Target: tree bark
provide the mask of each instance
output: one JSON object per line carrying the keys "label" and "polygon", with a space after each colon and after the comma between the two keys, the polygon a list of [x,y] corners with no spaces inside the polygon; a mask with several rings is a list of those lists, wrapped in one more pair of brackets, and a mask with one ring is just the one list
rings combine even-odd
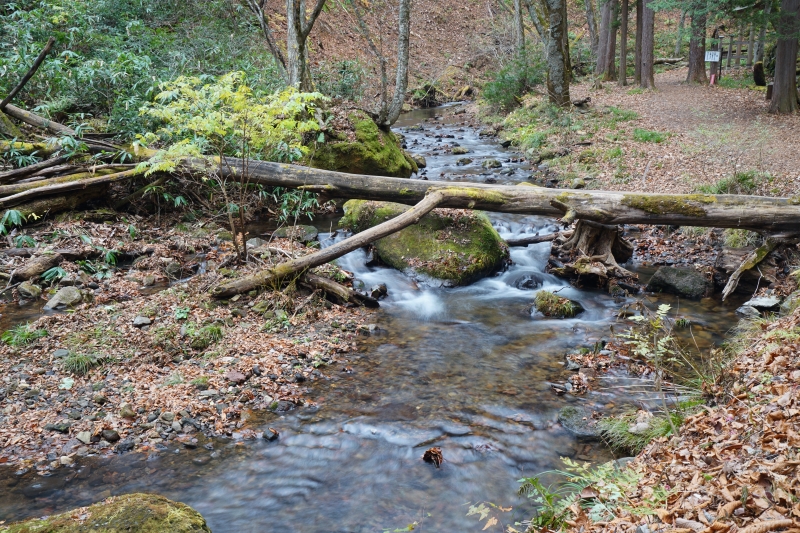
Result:
{"label": "tree bark", "polygon": [[606,70],[603,77],[603,81],[614,81],[616,78],[616,47],[618,28],[617,19],[619,8],[619,4],[618,0],[609,0],[611,3],[611,24],[609,33],[607,54],[606,65]]}
{"label": "tree bark", "polygon": [[643,0],[636,0],[636,24],[635,47],[635,61],[634,84],[641,84],[642,47],[642,36],[643,14]]}
{"label": "tree bark", "polygon": [[286,58],[289,84],[303,92],[313,91],[313,85],[308,67],[308,60],[307,39],[312,29],[327,0],[317,0],[314,9],[310,15],[306,16],[306,0],[287,0],[287,54]]}
{"label": "tree bark", "polygon": [[628,26],[629,2],[628,0],[622,0],[621,11],[620,44],[620,56],[618,78],[618,86],[627,86],[627,48]]}
{"label": "tree bark", "polygon": [[773,92],[769,110],[771,113],[782,114],[791,114],[798,110],[798,98],[796,77],[798,49],[798,32],[800,32],[800,0],[782,0],[778,23],[776,27],[778,35],[775,58],[775,71]]}
{"label": "tree bark", "polygon": [[732,33],[729,37],[729,41],[727,54],[726,61],[726,68],[730,70],[732,63],[733,50],[734,44],[734,37]]}
{"label": "tree bark", "polygon": [[550,103],[560,107],[571,105],[570,99],[569,86],[571,79],[569,51],[569,40],[567,30],[567,19],[566,0],[541,0],[549,30],[549,38],[545,42],[545,55],[548,68],[547,84]]}
{"label": "tree bark", "polygon": [[649,5],[652,0],[644,0],[644,5],[642,25],[642,38],[641,77],[640,87],[647,89],[655,89],[654,74],[654,26],[655,12]]}
{"label": "tree bark", "polygon": [[300,278],[300,284],[325,292],[327,297],[336,303],[342,305],[350,304],[355,305],[362,305],[366,307],[375,308],[379,307],[378,301],[370,296],[365,295],[329,279],[307,272]]}
{"label": "tree bark", "polygon": [[[704,7],[700,7],[692,13],[690,47],[687,83],[708,84],[708,79],[705,67],[705,40],[707,15]],[[700,8],[704,11],[699,12]]]}
{"label": "tree bark", "polygon": [[747,52],[747,56],[746,67],[751,68],[753,65],[754,56],[755,38],[755,26],[751,23],[749,27],[749,38]]}
{"label": "tree bark", "polygon": [[0,199],[0,208],[6,208],[28,202],[34,199],[58,194],[95,187],[129,179],[142,174],[134,168],[123,172],[86,178],[92,173],[84,173],[73,176],[61,177],[23,185],[35,186],[10,195]]}
{"label": "tree bark", "polygon": [[[752,229],[787,235],[800,233],[800,195],[793,198],[779,198],[739,195],[659,194],[585,190],[581,191],[466,183],[455,186],[450,182],[414,180],[373,176],[355,175],[262,161],[246,161],[245,166],[250,183],[301,189],[334,197],[396,202],[411,205],[418,203],[432,190],[446,189],[451,192],[440,207],[478,209],[487,211],[548,216],[565,216],[567,223],[579,218],[606,224],[667,224],[691,226]],[[201,174],[218,171],[220,165],[204,160],[190,160],[183,165],[187,172]],[[223,178],[240,178],[244,171],[241,160],[236,158],[226,158],[222,166]]]}
{"label": "tree bark", "polygon": [[410,6],[411,0],[400,0],[399,10],[398,35],[397,66],[394,95],[386,119],[379,124],[386,128],[388,128],[396,122],[400,115],[405,98],[408,81],[408,71],[410,47]]}
{"label": "tree bark", "polygon": [[605,0],[601,7],[601,17],[599,35],[599,41],[597,59],[595,74],[599,77],[604,76],[607,70],[608,56],[608,51],[613,20],[612,21],[613,9],[612,0]]}
{"label": "tree bark", "polygon": [[766,32],[769,21],[769,16],[771,12],[772,2],[766,2],[763,13],[764,20],[761,23],[759,33],[757,50],[755,56],[755,62],[763,62],[766,42]]}
{"label": "tree bark", "polygon": [[525,49],[525,38],[523,16],[523,0],[514,0],[514,24],[516,47],[516,54],[520,57],[524,57]]}
{"label": "tree bark", "polygon": [[598,33],[596,12],[593,0],[585,0],[585,6],[590,43],[591,50],[595,61],[598,56],[599,37]]}
{"label": "tree bark", "polygon": [[681,14],[677,31],[677,35],[675,49],[674,54],[675,58],[681,56],[683,33],[684,27],[687,14],[687,10],[683,8]]}

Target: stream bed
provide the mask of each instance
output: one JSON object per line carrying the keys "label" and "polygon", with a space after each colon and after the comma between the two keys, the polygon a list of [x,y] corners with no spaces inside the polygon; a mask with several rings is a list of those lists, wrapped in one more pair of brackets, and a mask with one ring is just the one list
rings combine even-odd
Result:
{"label": "stream bed", "polygon": [[[598,462],[614,458],[602,444],[577,441],[555,421],[559,408],[572,403],[610,411],[636,398],[624,392],[625,376],[609,376],[602,388],[584,397],[556,396],[549,382],[565,380],[564,353],[578,346],[590,346],[608,336],[622,302],[600,291],[579,290],[544,272],[550,244],[546,243],[511,250],[513,265],[506,271],[463,288],[428,288],[389,268],[364,266],[366,255],[359,250],[338,261],[366,285],[386,282],[389,295],[375,315],[377,334],[359,341],[359,351],[348,361],[353,373],[327,369],[334,379],[314,382],[310,398],[320,406],[300,409],[282,416],[266,413],[260,423],[282,433],[276,442],[218,439],[192,450],[172,445],[167,452],[148,456],[133,454],[85,460],[76,468],[62,469],[49,478],[0,469],[0,519],[9,521],[55,513],[97,501],[110,495],[138,491],[156,492],[191,505],[205,517],[214,533],[280,531],[311,533],[391,531],[417,521],[422,531],[479,531],[483,525],[467,515],[468,504],[489,501],[516,509],[510,520],[525,518],[531,507],[516,495],[517,479],[560,467],[560,456]],[[515,184],[531,175],[525,163],[511,161],[517,156],[463,124],[446,107],[405,114],[398,125],[410,151],[427,157],[428,166],[423,175],[431,178]],[[714,298],[680,303],[681,314],[692,320],[695,337],[703,347],[717,342],[736,322],[737,300],[723,304]],[[575,319],[551,320],[532,317],[530,309],[536,289],[560,289],[560,294],[580,302],[587,311]],[[492,214],[491,220],[503,237],[555,230],[554,219]],[[472,164],[460,165],[442,146],[455,143],[468,148]],[[425,449],[440,446],[446,462],[438,469],[420,459]],[[500,169],[484,170],[480,164],[489,157],[504,163]],[[322,233],[322,245],[338,237]],[[675,298],[665,296],[658,301],[675,304]],[[328,231],[331,223],[324,221],[319,230]]]}

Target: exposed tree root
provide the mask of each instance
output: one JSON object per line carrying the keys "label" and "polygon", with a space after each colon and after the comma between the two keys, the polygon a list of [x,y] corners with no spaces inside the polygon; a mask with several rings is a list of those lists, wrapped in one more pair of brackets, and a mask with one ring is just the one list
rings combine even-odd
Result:
{"label": "exposed tree root", "polygon": [[637,275],[622,267],[617,263],[629,260],[633,253],[633,246],[620,235],[619,227],[609,226],[579,219],[571,236],[554,241],[552,254],[564,263],[562,267],[550,267],[551,272],[557,275],[600,287],[606,287],[612,279],[623,280],[627,282],[638,279]]}

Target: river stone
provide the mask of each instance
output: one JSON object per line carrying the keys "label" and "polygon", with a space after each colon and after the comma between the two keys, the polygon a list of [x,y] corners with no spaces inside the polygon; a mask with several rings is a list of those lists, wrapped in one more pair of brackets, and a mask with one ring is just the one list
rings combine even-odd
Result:
{"label": "river stone", "polygon": [[452,154],[455,155],[464,155],[469,153],[470,151],[467,147],[457,146],[452,149]]}
{"label": "river stone", "polygon": [[484,161],[483,161],[481,165],[483,168],[488,169],[502,168],[502,163],[496,159],[488,159]]}
{"label": "river stone", "polygon": [[325,142],[313,144],[304,160],[310,167],[354,174],[408,178],[419,169],[417,164],[408,153],[403,150],[394,132],[381,130],[366,113],[360,110],[353,110],[342,120],[336,120],[338,129],[325,131]]}
{"label": "river stone", "polygon": [[256,237],[257,238],[252,238],[246,241],[246,245],[248,249],[252,249],[267,245],[270,243],[263,239]]}
{"label": "river stone", "polygon": [[76,436],[77,440],[87,445],[91,443],[92,441],[92,436],[91,432],[87,431],[81,431],[83,432],[79,432]]}
{"label": "river stone", "polygon": [[564,428],[577,437],[583,439],[592,439],[599,438],[599,432],[596,426],[595,421],[591,418],[591,414],[582,407],[566,406],[561,409],[558,414],[558,420]]}
{"label": "river stone", "polygon": [[695,299],[699,299],[711,292],[712,284],[703,273],[690,269],[683,269],[665,266],[659,268],[648,283],[646,290],[650,292],[660,292],[669,293],[688,298]]}
{"label": "river stone", "polygon": [[46,271],[58,265],[62,262],[63,258],[60,254],[46,254],[34,256],[20,267],[13,271],[12,276],[12,280],[28,280],[33,278],[37,278]]}
{"label": "river stone", "polygon": [[787,296],[781,305],[780,309],[783,314],[789,314],[800,305],[800,289]]}
{"label": "river stone", "polygon": [[[21,533],[35,531],[54,533],[76,533],[88,531],[94,531],[106,533],[152,532],[189,533],[212,533],[203,517],[196,511],[187,505],[169,500],[160,495],[136,493],[122,496],[115,496],[80,511],[82,519],[76,521],[77,511],[71,511],[41,519],[37,518],[5,526],[4,533]],[[61,476],[51,476],[51,478],[61,478]],[[62,477],[60,484],[65,484]]]}
{"label": "river stone", "polygon": [[586,187],[586,183],[584,179],[582,178],[576,178],[572,180],[571,184],[571,188],[574,189],[583,189]]}
{"label": "river stone", "polygon": [[782,300],[776,296],[771,295],[769,296],[762,296],[754,298],[744,303],[743,306],[749,306],[755,308],[759,310],[777,310]]}
{"label": "river stone", "polygon": [[277,238],[289,238],[304,243],[314,241],[318,235],[318,231],[315,227],[306,225],[296,225],[298,226],[284,227],[274,231],[273,236]]}
{"label": "river stone", "polygon": [[109,429],[104,429],[101,433],[102,438],[110,443],[116,442],[120,440],[120,436],[117,431]]}
{"label": "river stone", "polygon": [[38,299],[41,296],[42,290],[38,285],[34,284],[29,281],[25,281],[19,285],[18,289],[20,296],[25,299],[32,300]]}
{"label": "river stone", "polygon": [[465,158],[459,158],[456,163],[459,166],[465,166],[471,164],[474,160],[468,157],[463,157]]}
{"label": "river stone", "polygon": [[152,324],[152,320],[150,318],[142,316],[138,316],[134,318],[133,323],[132,323],[134,327],[138,327],[140,328],[144,326]]}
{"label": "river stone", "polygon": [[173,261],[167,264],[165,268],[165,272],[169,278],[174,279],[178,279],[181,274],[183,269],[182,265],[178,262]]}
{"label": "river stone", "polygon": [[71,307],[78,305],[83,301],[84,297],[83,293],[77,288],[73,286],[66,286],[68,287],[63,287],[57,291],[55,295],[45,304],[44,309],[51,310],[62,306]]}
{"label": "river stone", "polygon": [[736,310],[736,313],[746,318],[756,319],[761,317],[759,310],[754,307],[747,305],[743,305]]}
{"label": "river stone", "polygon": [[[436,284],[447,286],[465,285],[491,274],[504,264],[509,255],[507,247],[484,214],[472,211],[435,210],[421,218],[418,223],[377,241],[375,245],[375,252],[384,263],[416,277],[428,280],[435,280]],[[357,200],[350,200],[344,206],[345,216],[341,223],[356,232],[360,232],[398,216],[408,210],[409,206],[394,203]]]}
{"label": "river stone", "polygon": [[421,155],[413,154],[415,155],[411,155],[412,158],[417,165],[419,169],[422,169],[427,167],[427,162],[425,157]]}

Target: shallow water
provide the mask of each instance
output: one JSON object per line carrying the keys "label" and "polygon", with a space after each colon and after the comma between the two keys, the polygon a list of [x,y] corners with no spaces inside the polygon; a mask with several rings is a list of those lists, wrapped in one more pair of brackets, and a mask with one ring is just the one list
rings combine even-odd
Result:
{"label": "shallow water", "polygon": [[[328,369],[334,380],[314,382],[312,397],[321,407],[301,409],[282,417],[266,413],[262,424],[280,430],[281,438],[273,443],[217,440],[195,450],[172,448],[154,456],[127,455],[86,461],[81,468],[65,469],[46,479],[0,471],[0,519],[10,520],[52,513],[91,503],[109,495],[135,491],[155,491],[189,504],[203,514],[214,532],[287,531],[311,533],[384,531],[420,521],[422,531],[478,531],[483,527],[467,514],[467,504],[486,500],[516,507],[519,519],[531,509],[516,496],[517,479],[560,466],[559,456],[601,461],[612,457],[602,446],[578,442],[554,422],[558,409],[571,402],[610,410],[634,398],[622,386],[632,382],[623,375],[601,380],[602,389],[581,398],[554,395],[548,383],[567,378],[562,359],[567,350],[608,338],[621,302],[602,292],[578,290],[543,271],[549,252],[549,243],[511,249],[513,264],[507,271],[464,288],[430,288],[390,269],[364,267],[365,254],[359,250],[339,260],[342,267],[353,272],[367,286],[386,282],[390,294],[374,317],[380,333],[360,342],[359,353],[350,358],[351,375]],[[427,156],[431,179],[520,181],[526,177],[525,165],[510,163],[498,172],[480,174],[480,158],[510,159],[514,155],[479,137],[475,131],[449,124],[435,130],[437,123],[419,131],[403,131],[409,148]],[[681,314],[693,320],[700,344],[716,343],[735,322],[735,304],[706,300],[681,304]],[[579,301],[587,311],[573,320],[548,320],[531,317],[530,308],[536,291],[544,287]],[[555,228],[553,219],[492,214],[492,221],[504,237],[526,233],[548,233]],[[459,167],[438,145],[456,141],[471,148],[477,164],[469,168]],[[439,470],[420,459],[424,449],[440,446],[446,461]],[[405,116],[401,129],[438,113],[440,109]],[[437,141],[435,133],[455,136]],[[674,298],[659,299],[675,305]]]}

